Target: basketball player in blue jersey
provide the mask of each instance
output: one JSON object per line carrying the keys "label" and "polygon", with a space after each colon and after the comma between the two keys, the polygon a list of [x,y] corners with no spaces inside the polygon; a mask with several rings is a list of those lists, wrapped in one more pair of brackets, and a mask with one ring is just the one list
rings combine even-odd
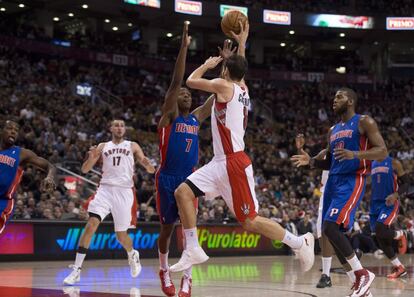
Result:
{"label": "basketball player in blue jersey", "polygon": [[[184,25],[181,45],[174,69],[171,83],[167,91],[162,108],[162,115],[158,125],[159,137],[159,147],[161,159],[160,166],[156,175],[157,201],[157,210],[160,218],[161,226],[160,236],[158,242],[160,267],[159,276],[163,293],[168,296],[175,296],[175,287],[171,279],[168,262],[168,255],[171,236],[173,232],[175,223],[179,216],[174,191],[193,171],[198,162],[198,133],[201,123],[209,117],[214,96],[210,96],[203,105],[191,112],[192,99],[189,90],[182,86],[185,70],[186,57],[191,38],[188,34],[188,21]],[[178,297],[191,297],[191,267],[185,271],[181,281],[181,286]]]}
{"label": "basketball player in blue jersey", "polygon": [[344,233],[353,226],[355,213],[364,194],[367,175],[370,171],[370,161],[384,159],[387,155],[386,145],[376,123],[371,117],[354,113],[357,102],[357,95],[351,88],[340,88],[335,95],[333,105],[333,110],[341,118],[340,122],[331,128],[328,135],[327,159],[312,158],[302,149],[300,155],[296,155],[291,158],[297,167],[308,165],[330,171],[324,194],[326,204],[323,205],[323,231],[333,246],[342,264],[348,267],[348,275],[355,279],[350,297],[366,296],[369,292],[369,288],[375,277],[373,273],[363,268]]}
{"label": "basketball player in blue jersey", "polygon": [[7,120],[4,125],[2,132],[2,136],[0,140],[0,234],[2,233],[8,220],[12,214],[14,205],[14,197],[23,174],[22,166],[33,165],[48,173],[47,176],[42,182],[41,189],[48,192],[52,192],[55,188],[54,178],[55,176],[55,167],[46,160],[36,155],[33,151],[16,146],[15,143],[18,137],[19,125],[17,122],[11,120]]}
{"label": "basketball player in blue jersey", "polygon": [[372,161],[371,178],[371,182],[372,192],[370,204],[370,223],[371,231],[375,234],[380,247],[391,262],[393,266],[392,273],[386,277],[393,279],[407,275],[407,271],[398,258],[393,247],[393,241],[397,240],[401,241],[402,250],[400,253],[404,254],[406,252],[407,242],[405,235],[401,230],[396,230],[391,226],[398,214],[399,206],[398,196],[402,195],[403,197],[408,190],[409,184],[409,180],[408,176],[405,172],[401,162],[389,156],[382,161]]}

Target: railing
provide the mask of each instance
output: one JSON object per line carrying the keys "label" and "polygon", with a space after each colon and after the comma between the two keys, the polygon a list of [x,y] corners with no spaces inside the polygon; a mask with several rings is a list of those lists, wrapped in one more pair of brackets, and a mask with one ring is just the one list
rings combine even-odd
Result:
{"label": "railing", "polygon": [[62,171],[67,174],[75,177],[93,186],[97,187],[98,185],[98,184],[78,174],[74,173],[74,172],[63,167],[59,165],[57,165],[56,168],[61,171]]}
{"label": "railing", "polygon": [[118,107],[122,108],[124,104],[123,99],[118,96],[115,95],[110,92],[99,86],[94,86],[94,90],[95,94],[98,98],[104,102],[109,105]]}
{"label": "railing", "polygon": [[399,129],[401,132],[409,142],[413,145],[414,145],[414,140],[410,135],[403,127],[399,127]]}

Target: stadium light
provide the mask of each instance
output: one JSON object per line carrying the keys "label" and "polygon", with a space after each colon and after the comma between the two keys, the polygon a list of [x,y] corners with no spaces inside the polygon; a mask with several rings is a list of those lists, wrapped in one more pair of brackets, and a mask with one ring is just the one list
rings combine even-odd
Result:
{"label": "stadium light", "polygon": [[295,33],[295,31],[294,30],[290,30],[289,33],[290,35],[294,35]]}
{"label": "stadium light", "polygon": [[82,7],[84,9],[88,9],[88,5],[87,4],[83,4]]}
{"label": "stadium light", "polygon": [[18,5],[20,8],[24,8],[25,6],[25,4],[21,3]]}
{"label": "stadium light", "polygon": [[5,10],[6,12],[6,8],[2,7],[1,6],[0,11],[4,12]]}
{"label": "stadium light", "polygon": [[340,48],[341,50],[345,50],[346,49],[345,45],[341,45]]}
{"label": "stadium light", "polygon": [[74,17],[74,14],[72,13],[68,13],[69,18],[70,17]]}
{"label": "stadium light", "polygon": [[342,32],[342,33],[339,34],[339,36],[343,38],[344,36],[345,38],[346,34]]}
{"label": "stadium light", "polygon": [[336,67],[336,72],[341,74],[345,74],[346,72],[346,67],[342,66],[341,66],[337,68]]}
{"label": "stadium light", "polygon": [[113,32],[114,31],[118,31],[118,27],[117,26],[113,26],[115,27],[112,27]]}
{"label": "stadium light", "polygon": [[59,17],[55,17],[54,16],[53,21],[58,22],[60,20]]}
{"label": "stadium light", "polygon": [[109,19],[105,19],[105,23],[110,23],[110,20]]}
{"label": "stadium light", "polygon": [[169,32],[170,33],[168,33],[165,35],[170,38],[174,35],[173,34]]}
{"label": "stadium light", "polygon": [[128,23],[128,27],[132,27],[134,25],[132,23]]}
{"label": "stadium light", "polygon": [[281,47],[285,47],[286,45],[287,44],[283,42],[281,43],[280,44]]}

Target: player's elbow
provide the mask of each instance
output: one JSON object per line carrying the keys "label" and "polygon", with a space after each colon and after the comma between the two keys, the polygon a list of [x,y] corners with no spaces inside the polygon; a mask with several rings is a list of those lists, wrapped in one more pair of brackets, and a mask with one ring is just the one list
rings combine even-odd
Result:
{"label": "player's elbow", "polygon": [[191,88],[195,88],[195,80],[190,78],[189,77],[186,81],[186,83],[187,87]]}
{"label": "player's elbow", "polygon": [[383,147],[380,147],[380,158],[378,159],[385,159],[388,155],[388,151],[386,147],[385,146],[381,146]]}

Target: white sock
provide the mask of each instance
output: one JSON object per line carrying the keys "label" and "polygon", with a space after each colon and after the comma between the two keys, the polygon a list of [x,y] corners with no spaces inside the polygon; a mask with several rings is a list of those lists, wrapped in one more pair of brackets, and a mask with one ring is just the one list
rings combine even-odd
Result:
{"label": "white sock", "polygon": [[392,265],[396,267],[401,266],[399,265],[403,265],[402,264],[398,258],[398,257],[393,260],[391,260]]}
{"label": "white sock", "polygon": [[401,230],[397,230],[399,231],[395,231],[395,235],[394,239],[397,239],[403,235],[403,231]]}
{"label": "white sock", "polygon": [[164,254],[159,251],[158,250],[159,255],[159,259],[160,267],[162,270],[167,270],[169,269],[168,260],[168,254],[169,254],[168,252]]}
{"label": "white sock", "polygon": [[74,265],[80,268],[81,268],[84,260],[86,256],[86,254],[82,253],[76,253],[75,263]]}
{"label": "white sock", "polygon": [[184,233],[186,242],[186,248],[199,247],[198,237],[197,232],[197,228],[192,228],[190,229],[184,229]]}
{"label": "white sock", "polygon": [[127,251],[128,257],[128,258],[132,257],[133,253],[134,255],[135,250],[133,249],[130,250],[132,251]]}
{"label": "white sock", "polygon": [[352,284],[355,282],[356,278],[354,272],[355,271],[348,271],[346,272]]}
{"label": "white sock", "polygon": [[303,242],[303,238],[301,237],[299,237],[293,234],[287,230],[285,230],[285,234],[283,239],[282,242],[286,244],[293,249],[298,249],[302,246]]}
{"label": "white sock", "polygon": [[354,255],[351,259],[347,259],[347,261],[350,265],[352,270],[355,271],[357,271],[363,269],[362,265],[361,264],[356,255]]}
{"label": "white sock", "polygon": [[185,277],[190,278],[192,277],[192,267],[191,265],[188,269],[184,270],[184,273],[183,273]]}
{"label": "white sock", "polygon": [[328,276],[329,278],[330,274],[331,263],[332,261],[332,257],[322,257],[322,273]]}

